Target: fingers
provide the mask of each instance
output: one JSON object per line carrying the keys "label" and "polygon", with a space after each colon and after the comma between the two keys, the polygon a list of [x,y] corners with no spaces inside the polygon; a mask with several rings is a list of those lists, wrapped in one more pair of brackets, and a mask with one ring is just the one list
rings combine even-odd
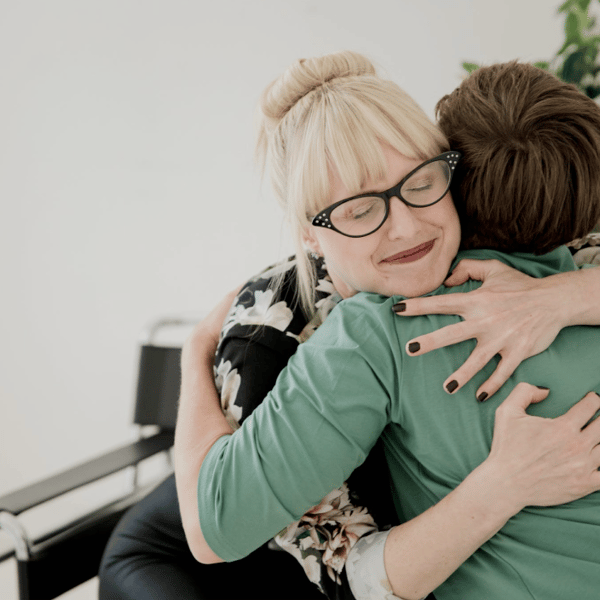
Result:
{"label": "fingers", "polygon": [[444,283],[446,286],[451,287],[464,283],[469,279],[481,281],[485,281],[490,276],[497,271],[502,270],[503,264],[496,260],[488,260],[484,261],[471,259],[463,259],[458,264],[451,274]]}
{"label": "fingers", "polygon": [[479,388],[476,393],[476,396],[479,401],[485,401],[492,397],[511,376],[522,361],[522,358],[514,354],[502,357],[493,373]]}
{"label": "fingers", "polygon": [[[486,349],[477,347],[472,353],[465,363],[446,380],[443,385],[445,390],[450,393],[454,393],[471,380],[474,375],[484,368],[495,355],[494,351],[487,351]],[[519,365],[521,360],[515,356],[508,356],[501,359],[493,373],[478,389],[475,394],[477,400],[483,402],[491,398],[511,376]]]}
{"label": "fingers", "polygon": [[[463,259],[458,264],[447,279],[443,282],[447,287],[451,287],[463,284],[470,278],[477,280],[481,280],[482,279],[475,276],[477,266],[473,263],[482,262],[471,259]],[[471,276],[471,271],[473,271],[473,276]]]}
{"label": "fingers", "polygon": [[475,334],[471,326],[466,320],[458,323],[452,324],[411,340],[407,343],[405,348],[407,353],[412,356],[418,356],[439,348],[455,344],[465,340],[474,338]]}
{"label": "fingers", "polygon": [[559,419],[570,421],[575,426],[580,429],[586,428],[591,435],[595,435],[598,428],[598,419],[586,426],[594,416],[600,409],[600,396],[593,392],[587,394]]}
{"label": "fingers", "polygon": [[596,417],[583,429],[582,434],[584,435],[591,445],[596,446],[600,443],[600,418]]}
{"label": "fingers", "polygon": [[[471,354],[467,360],[460,368],[447,378],[443,385],[445,390],[449,393],[454,393],[471,380],[473,376],[485,367],[493,357],[494,353],[487,352],[483,349],[477,347]],[[499,389],[500,385],[494,390],[492,384],[486,386],[490,380],[488,380],[476,393],[477,400],[484,401]]]}
{"label": "fingers", "polygon": [[[600,445],[596,445],[592,450],[591,454],[591,458],[593,466],[597,469],[600,469]],[[597,471],[598,481],[598,485],[599,485],[598,489],[600,489],[600,471]]]}
{"label": "fingers", "polygon": [[468,306],[472,299],[468,297],[467,293],[452,294],[415,298],[397,303],[392,308],[396,314],[403,316],[409,316],[431,314],[448,314],[461,315],[464,307]]}
{"label": "fingers", "polygon": [[499,406],[497,412],[501,414],[515,411],[526,414],[525,411],[530,404],[539,402],[545,399],[549,393],[549,389],[543,389],[537,386],[522,382],[520,382]]}
{"label": "fingers", "polygon": [[[433,350],[452,345],[469,339],[476,338],[476,333],[468,321],[463,321],[445,327],[425,335],[410,340],[405,347],[406,353],[415,357],[425,354]],[[479,343],[462,366],[445,380],[443,387],[449,393],[454,393],[471,380],[476,373],[483,369],[498,352],[495,346],[490,346]],[[512,351],[500,360],[492,375],[477,389],[476,396],[479,401],[485,401],[498,391],[514,372],[524,358],[523,353],[519,351]]]}

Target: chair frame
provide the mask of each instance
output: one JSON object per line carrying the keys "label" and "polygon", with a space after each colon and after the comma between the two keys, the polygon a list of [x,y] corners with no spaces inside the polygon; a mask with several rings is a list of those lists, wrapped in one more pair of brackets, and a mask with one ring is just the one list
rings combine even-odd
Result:
{"label": "chair frame", "polygon": [[[200,317],[169,317],[155,320],[140,335],[140,359],[134,421],[138,429],[138,439],[99,456],[0,497],[0,529],[6,532],[12,540],[14,548],[0,555],[0,562],[16,556],[20,600],[50,600],[97,575],[103,549],[112,530],[124,512],[160,483],[169,472],[144,487],[139,484],[139,463],[159,453],[165,453],[171,467],[170,450],[173,444],[179,384],[179,369],[180,347],[158,345],[154,342],[159,332],[167,327],[192,326]],[[83,516],[61,525],[36,539],[32,539],[19,519],[19,515],[37,506],[113,474],[133,467],[132,487],[128,493]],[[144,437],[145,425],[158,426],[157,432]],[[63,574],[59,583],[49,575],[62,567]],[[65,569],[65,556],[70,558],[69,568]]]}

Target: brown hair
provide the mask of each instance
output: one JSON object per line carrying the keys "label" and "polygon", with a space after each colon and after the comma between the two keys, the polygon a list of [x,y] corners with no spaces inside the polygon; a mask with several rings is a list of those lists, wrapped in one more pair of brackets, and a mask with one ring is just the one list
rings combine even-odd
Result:
{"label": "brown hair", "polygon": [[529,64],[510,62],[480,68],[467,78],[455,91],[439,100],[436,108],[439,124],[449,140],[450,148],[464,154],[453,198],[463,226],[463,248],[486,247],[510,252],[519,251],[541,254],[588,233],[600,219],[600,107],[572,86]]}

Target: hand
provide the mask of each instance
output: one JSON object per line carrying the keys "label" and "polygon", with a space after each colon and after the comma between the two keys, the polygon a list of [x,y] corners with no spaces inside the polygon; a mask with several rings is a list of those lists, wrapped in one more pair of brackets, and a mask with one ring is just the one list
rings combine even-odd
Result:
{"label": "hand", "polygon": [[[470,279],[484,281],[483,286],[471,292],[411,299],[404,301],[406,309],[398,315],[447,314],[460,315],[465,321],[444,327],[436,331],[413,339],[407,345],[407,354],[417,356],[432,350],[473,338],[477,339],[477,346],[465,363],[444,381],[444,387],[447,391],[454,392],[464,385],[498,353],[501,359],[494,373],[479,388],[476,393],[478,399],[483,400],[491,397],[506,381],[523,360],[543,351],[552,343],[564,324],[560,322],[561,304],[564,300],[548,280],[532,278],[496,260],[481,261],[465,259],[461,261],[445,283],[448,287],[459,285]],[[414,342],[419,344],[419,350],[412,352],[408,351]]]}
{"label": "hand", "polygon": [[600,396],[595,393],[589,393],[562,416],[553,419],[530,416],[525,411],[530,404],[538,402],[547,397],[549,391],[521,382],[496,410],[494,433],[490,454],[481,466],[492,470],[503,498],[510,502],[515,502],[514,513],[526,506],[548,506],[562,504],[580,498],[600,489],[600,419],[590,420],[600,408]]}

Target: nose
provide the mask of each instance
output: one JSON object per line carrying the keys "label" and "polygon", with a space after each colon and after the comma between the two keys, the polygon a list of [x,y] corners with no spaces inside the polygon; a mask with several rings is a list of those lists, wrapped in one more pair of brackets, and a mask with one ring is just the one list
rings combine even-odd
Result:
{"label": "nose", "polygon": [[390,198],[389,213],[385,225],[386,229],[386,233],[390,239],[408,238],[412,237],[418,233],[420,228],[420,220],[417,215],[418,208],[416,209],[408,206],[397,197]]}

